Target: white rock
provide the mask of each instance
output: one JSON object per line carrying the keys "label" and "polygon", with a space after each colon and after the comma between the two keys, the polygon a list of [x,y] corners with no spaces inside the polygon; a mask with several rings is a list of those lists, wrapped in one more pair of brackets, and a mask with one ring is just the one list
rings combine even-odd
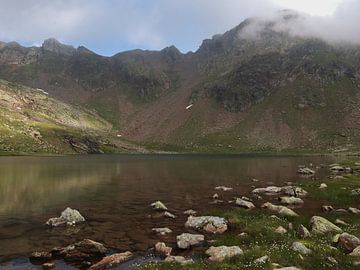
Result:
{"label": "white rock", "polygon": [[230,246],[232,247],[223,246],[215,247],[211,246],[206,252],[206,254],[210,256],[209,259],[210,260],[216,262],[221,262],[227,258],[229,258],[243,254],[243,252],[240,247],[236,246]]}
{"label": "white rock", "polygon": [[184,233],[182,234],[177,236],[177,246],[181,249],[186,249],[196,245],[202,244],[204,241],[205,240],[204,235],[196,234]]}

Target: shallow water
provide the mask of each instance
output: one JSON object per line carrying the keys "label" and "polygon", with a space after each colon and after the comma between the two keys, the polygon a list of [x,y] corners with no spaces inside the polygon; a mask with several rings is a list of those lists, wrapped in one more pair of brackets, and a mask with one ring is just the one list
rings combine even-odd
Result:
{"label": "shallow water", "polygon": [[[216,207],[228,208],[232,206],[226,202],[236,196],[248,195],[253,186],[264,187],[270,184],[283,185],[288,181],[293,182],[309,181],[296,174],[299,164],[318,165],[334,161],[328,157],[276,157],[248,155],[114,155],[104,156],[38,157],[0,157],[0,269],[38,269],[30,265],[24,256],[34,251],[50,250],[56,246],[63,246],[85,238],[89,238],[103,243],[108,247],[121,251],[129,250],[139,254],[144,254],[161,238],[151,233],[153,227],[169,227],[175,232],[164,240],[168,243],[173,243],[177,234],[183,232],[186,216],[181,213],[185,210],[192,209],[202,213]],[[58,216],[67,206],[78,209],[85,217],[87,221],[84,225],[69,229],[60,228],[50,229],[44,224],[48,218]],[[175,219],[149,217],[153,212],[148,205],[157,199],[163,201],[172,213],[179,217]],[[214,187],[220,185],[234,187],[232,192],[218,192],[226,203],[222,205],[209,204],[214,193]],[[307,203],[299,211],[309,215],[315,212],[318,205]],[[74,269],[59,262],[58,269]],[[319,177],[325,177],[325,172],[320,172]],[[253,177],[261,181],[252,183]]]}

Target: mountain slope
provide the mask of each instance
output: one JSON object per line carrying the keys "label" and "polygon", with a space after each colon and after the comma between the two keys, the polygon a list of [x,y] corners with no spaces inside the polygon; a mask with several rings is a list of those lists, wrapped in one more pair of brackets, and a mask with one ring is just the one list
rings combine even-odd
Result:
{"label": "mountain slope", "polygon": [[38,88],[45,89],[51,97],[94,111],[113,126],[112,134],[121,134],[122,138],[139,143],[151,148],[184,151],[291,151],[295,150],[314,151],[338,151],[342,149],[358,150],[360,143],[360,113],[358,109],[360,104],[360,47],[352,44],[330,44],[320,39],[293,34],[287,27],[301,22],[301,15],[288,11],[282,11],[273,18],[257,18],[249,19],[227,32],[204,41],[196,53],[183,54],[172,46],[160,51],[148,51],[136,50],[117,54],[111,57],[100,56],[83,47],[74,48],[52,39],[45,41],[42,47],[25,48],[15,43],[2,43],[0,47],[0,78]]}

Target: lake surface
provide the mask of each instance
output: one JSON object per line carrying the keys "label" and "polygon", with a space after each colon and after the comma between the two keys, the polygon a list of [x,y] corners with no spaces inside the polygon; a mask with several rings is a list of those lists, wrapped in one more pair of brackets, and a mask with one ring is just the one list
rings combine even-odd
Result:
{"label": "lake surface", "polygon": [[[176,234],[184,232],[184,224],[187,218],[182,212],[192,208],[201,214],[215,207],[234,207],[226,202],[236,196],[248,195],[254,186],[265,187],[270,184],[283,185],[287,182],[309,181],[296,174],[299,165],[317,165],[333,162],[330,157],[276,157],[249,155],[105,155],[97,156],[46,157],[0,157],[0,269],[39,269],[29,263],[25,256],[34,251],[50,250],[56,246],[63,246],[87,238],[102,242],[108,247],[123,251],[129,250],[140,255],[146,254],[160,238],[150,231],[155,227],[169,227],[175,232],[164,240],[168,243],[174,243]],[[48,218],[58,216],[68,206],[79,210],[88,221],[83,225],[68,229],[63,228],[51,229],[44,225]],[[149,217],[155,213],[149,208],[149,204],[157,200],[162,200],[177,218],[173,219]],[[221,185],[235,188],[230,193],[218,192],[225,203],[219,206],[210,204],[215,187]],[[316,207],[311,201],[298,211],[311,215]],[[57,269],[73,269],[65,264],[59,265]],[[325,173],[320,171],[319,177],[325,177]],[[261,181],[252,182],[253,177]]]}

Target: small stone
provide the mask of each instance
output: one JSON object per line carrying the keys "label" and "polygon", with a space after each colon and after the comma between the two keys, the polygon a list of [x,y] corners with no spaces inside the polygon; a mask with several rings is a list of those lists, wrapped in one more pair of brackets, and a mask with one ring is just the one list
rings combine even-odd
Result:
{"label": "small stone", "polygon": [[162,242],[158,242],[157,244],[156,242],[155,249],[155,253],[161,256],[168,257],[166,256],[170,256],[172,249],[171,247],[166,246],[166,244]]}
{"label": "small stone", "polygon": [[191,209],[189,210],[187,210],[183,212],[185,215],[192,215],[193,216],[197,214],[197,212]]}
{"label": "small stone", "polygon": [[238,236],[243,238],[248,236],[248,234],[244,232],[243,232],[239,234],[238,235]]}
{"label": "small stone", "polygon": [[327,205],[323,206],[322,205],[322,210],[325,212],[329,212],[334,210],[335,209],[331,206]]}
{"label": "small stone", "polygon": [[177,246],[181,249],[186,249],[191,247],[194,246],[202,244],[204,241],[205,240],[204,235],[196,234],[183,233],[183,234],[177,236]]}
{"label": "small stone", "polygon": [[252,202],[248,201],[238,198],[236,200],[236,204],[237,206],[249,209],[251,209],[255,208],[255,206]]}
{"label": "small stone", "polygon": [[114,254],[109,256],[104,257],[102,260],[97,263],[93,265],[88,269],[93,270],[103,270],[113,268],[131,259],[133,255],[132,253],[128,251],[128,252]]}
{"label": "small stone", "polygon": [[280,203],[290,205],[300,205],[304,203],[304,202],[301,198],[293,197],[280,197],[279,199]]}
{"label": "small stone", "polygon": [[292,217],[296,217],[299,215],[292,210],[284,206],[281,206],[275,205],[271,203],[268,202],[264,204],[263,203],[262,207],[270,210],[271,211],[276,213],[282,216]]}
{"label": "small stone", "polygon": [[171,263],[177,263],[184,266],[185,265],[190,264],[195,262],[191,259],[186,259],[182,256],[168,256],[164,261],[164,262]]}
{"label": "small stone", "polygon": [[224,192],[233,190],[233,188],[224,186],[219,186],[214,188],[216,189],[214,190],[219,190],[224,191]]}
{"label": "small stone", "polygon": [[244,254],[240,247],[236,246],[230,246],[232,247],[223,246],[215,247],[211,246],[206,252],[206,254],[210,256],[209,259],[210,260],[216,262],[221,262],[225,260],[226,258],[230,258],[236,256]]}
{"label": "small stone", "polygon": [[172,233],[172,230],[168,228],[153,228],[152,231],[157,234],[164,236],[164,235]]}
{"label": "small stone", "polygon": [[171,213],[167,211],[165,211],[164,214],[164,216],[169,218],[173,218],[173,219],[177,217]]}
{"label": "small stone", "polygon": [[335,224],[347,226],[348,225],[350,225],[344,221],[340,219],[336,219],[335,222]]}
{"label": "small stone", "polygon": [[309,231],[305,226],[301,225],[300,225],[298,229],[298,235],[301,236],[299,237],[303,239],[311,237],[311,235]]}
{"label": "small stone", "polygon": [[213,200],[217,200],[219,197],[220,196],[216,193],[212,196]]}
{"label": "small stone", "polygon": [[157,202],[152,203],[150,206],[154,209],[158,211],[165,211],[169,209],[160,201],[155,201]]}
{"label": "small stone", "polygon": [[333,264],[337,265],[338,263],[336,259],[332,257],[327,257],[328,261]]}
{"label": "small stone", "polygon": [[360,196],[360,188],[356,189],[355,189],[351,191],[351,195],[354,196]]}
{"label": "small stone", "polygon": [[269,256],[265,256],[267,255],[260,257],[261,258],[257,258],[254,262],[256,264],[264,264],[268,262],[269,260]]}
{"label": "small stone", "polygon": [[321,183],[319,187],[319,189],[324,189],[328,187],[327,184],[323,183]]}
{"label": "small stone", "polygon": [[275,230],[276,233],[281,234],[286,234],[287,232],[287,231],[284,227],[280,226]]}
{"label": "small stone", "polygon": [[352,207],[349,207],[348,210],[350,213],[355,214],[360,214],[360,210],[356,208]]}
{"label": "small stone", "polygon": [[185,224],[185,227],[190,228],[197,229],[201,229],[207,232],[213,233],[217,233],[221,234],[225,232],[227,229],[227,222],[224,218],[212,216],[203,216],[197,217],[189,216]]}
{"label": "small stone", "polygon": [[300,242],[295,242],[291,245],[291,249],[304,255],[308,255],[309,254],[313,252],[305,246],[305,245]]}
{"label": "small stone", "polygon": [[55,268],[56,267],[55,263],[51,262],[46,263],[42,264],[42,268],[45,270],[49,270]]}

